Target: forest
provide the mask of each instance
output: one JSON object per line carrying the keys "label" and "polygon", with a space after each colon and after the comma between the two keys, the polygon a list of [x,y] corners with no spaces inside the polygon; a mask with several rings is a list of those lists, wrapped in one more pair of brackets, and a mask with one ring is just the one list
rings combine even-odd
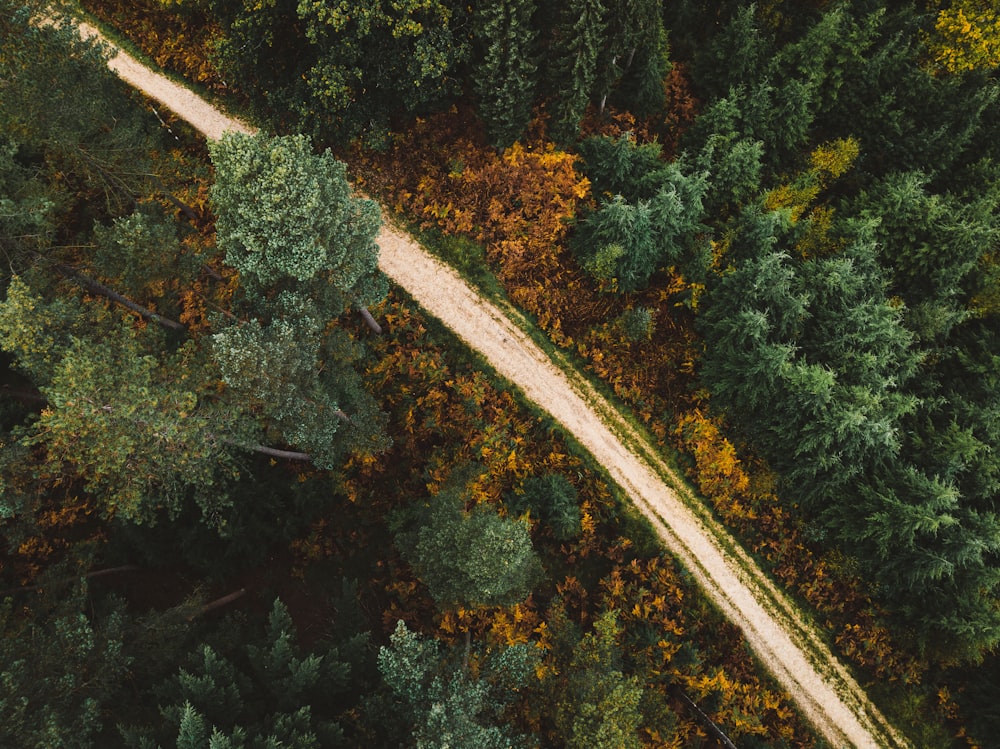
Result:
{"label": "forest", "polygon": [[[888,717],[919,748],[995,747],[1000,721],[1000,11],[997,0],[908,1],[490,0],[367,0],[81,0],[79,5],[0,0],[0,649],[0,746],[255,749],[333,747],[823,747],[822,740],[589,456],[416,306],[377,270],[378,203],[469,276],[491,283],[640,421],[759,564],[802,605]],[[232,135],[208,144],[113,77],[100,46],[83,42],[60,11],[100,19],[145,56],[276,135]]]}

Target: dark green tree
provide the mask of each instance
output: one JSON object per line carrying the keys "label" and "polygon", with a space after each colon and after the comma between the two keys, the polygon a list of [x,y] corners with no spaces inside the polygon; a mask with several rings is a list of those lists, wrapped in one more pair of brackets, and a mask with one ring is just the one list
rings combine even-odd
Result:
{"label": "dark green tree", "polygon": [[[0,8],[0,132],[14,142],[38,149],[32,160],[49,185],[59,185],[53,192],[78,202],[80,209],[90,215],[119,212],[130,206],[143,193],[151,173],[148,144],[156,131],[141,109],[133,107],[126,88],[106,66],[104,53],[98,44],[82,41],[74,24],[56,10],[36,3],[5,0]],[[54,18],[52,24],[32,23],[32,16],[47,14]]]}
{"label": "dark green tree", "polygon": [[[703,197],[707,188],[707,175],[703,173],[685,174],[680,163],[662,164],[656,172],[642,172],[638,184],[630,185],[633,191],[639,193],[655,189],[652,197],[632,204],[619,195],[604,203],[578,225],[574,241],[585,268],[609,289],[622,293],[644,289],[659,267],[681,261],[701,226]],[[615,157],[619,155],[611,150],[611,159],[603,160],[600,181],[607,181],[612,188],[618,179],[639,170]]]}
{"label": "dark green tree", "polygon": [[262,636],[248,636],[249,643],[228,643],[227,653],[205,643],[190,654],[186,664],[159,689],[158,697],[162,719],[153,725],[124,725],[121,730],[126,745],[140,749],[180,746],[204,747],[209,745],[237,749],[270,749],[278,747],[309,749],[341,745],[345,737],[338,719],[367,638],[360,634],[343,644],[344,654],[333,643],[322,641],[308,654],[297,643],[297,632],[284,604],[276,598]]}
{"label": "dark green tree", "polygon": [[0,601],[0,731],[0,741],[4,746],[37,749],[52,747],[71,747],[83,749],[98,745],[96,740],[120,686],[129,669],[129,659],[124,652],[125,620],[120,605],[96,611],[87,598],[87,589],[82,580],[60,581],[67,569],[53,568],[38,581],[42,587],[37,591],[22,592],[18,601],[8,597]]}
{"label": "dark green tree", "polygon": [[710,43],[698,45],[693,63],[694,75],[708,100],[724,97],[734,87],[752,85],[759,81],[767,67],[767,62],[773,50],[773,41],[763,28],[757,16],[758,9],[755,3],[739,5],[735,13],[726,21],[721,31],[712,38]]}
{"label": "dark green tree", "polygon": [[565,541],[577,537],[581,531],[581,514],[576,489],[563,474],[548,473],[526,479],[520,491],[508,498],[508,505],[511,511],[529,511],[547,523],[556,539]]}
{"label": "dark green tree", "polygon": [[210,4],[225,31],[216,51],[217,63],[232,79],[251,89],[262,116],[281,132],[305,132],[325,142],[345,142],[360,135],[374,143],[382,142],[393,119],[423,111],[458,93],[460,80],[455,70],[468,59],[468,8],[448,2],[411,0],[392,3],[371,2],[349,6],[316,1],[276,0],[263,8],[248,0],[211,0]]}
{"label": "dark green tree", "polygon": [[662,153],[662,147],[656,142],[637,144],[633,134],[628,132],[617,138],[602,136],[587,138],[580,143],[578,149],[584,161],[584,172],[590,181],[592,194],[599,198],[611,198],[618,194],[632,204],[641,199],[650,200],[662,184],[662,176],[666,166]]}
{"label": "dark green tree", "polygon": [[660,4],[654,0],[611,0],[606,4],[604,40],[597,64],[597,78],[596,83],[602,113],[609,95],[620,83],[625,90],[623,99],[632,111],[646,116],[663,105],[663,80],[669,69],[669,65]]}
{"label": "dark green tree", "polygon": [[563,7],[549,50],[548,84],[552,94],[550,136],[556,143],[567,145],[575,141],[587,106],[595,93],[597,66],[604,30],[604,7],[599,0],[569,0]]}
{"label": "dark green tree", "polygon": [[477,7],[475,14],[476,37],[483,49],[480,59],[473,67],[472,75],[477,102],[477,111],[484,123],[490,142],[498,148],[506,148],[515,142],[525,130],[530,119],[537,81],[536,76],[537,71],[535,43],[537,34],[531,23],[535,7],[534,0],[520,0],[508,2],[494,0]]}
{"label": "dark green tree", "polygon": [[805,262],[798,269],[785,254],[766,249],[776,241],[773,222],[751,211],[744,219],[743,235],[733,248],[755,253],[720,280],[701,319],[707,345],[702,375],[718,404],[731,413],[775,465],[786,473],[790,493],[817,508],[836,498],[850,478],[881,462],[894,460],[900,451],[900,419],[915,407],[915,400],[904,392],[903,385],[913,375],[919,355],[910,350],[911,338],[901,323],[901,312],[885,297],[883,277],[873,261],[872,243],[858,243],[841,257]]}

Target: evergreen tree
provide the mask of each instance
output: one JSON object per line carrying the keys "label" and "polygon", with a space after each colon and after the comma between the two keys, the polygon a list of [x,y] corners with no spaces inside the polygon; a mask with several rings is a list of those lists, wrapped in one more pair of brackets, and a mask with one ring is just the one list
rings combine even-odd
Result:
{"label": "evergreen tree", "polygon": [[460,491],[450,488],[440,492],[423,505],[412,508],[396,521],[396,542],[403,556],[413,567],[439,605],[475,607],[512,605],[525,599],[542,575],[541,565],[533,549],[527,522],[498,515],[492,508],[478,504],[466,512]]}
{"label": "evergreen tree", "polygon": [[530,22],[535,6],[534,0],[517,0],[513,2],[494,0],[477,7],[475,21],[477,36],[484,48],[482,58],[474,68],[472,74],[477,101],[477,110],[485,125],[490,142],[498,148],[506,148],[515,142],[524,131],[530,119],[536,84],[535,40],[537,35]]}
{"label": "evergreen tree", "polygon": [[33,464],[33,470],[55,481],[64,476],[66,467],[71,465],[108,514],[139,522],[152,522],[163,507],[176,514],[190,494],[196,497],[208,517],[227,504],[224,488],[226,476],[234,471],[233,456],[235,445],[252,443],[236,410],[218,409],[200,397],[198,390],[204,386],[194,345],[187,345],[160,360],[150,352],[160,349],[159,332],[149,329],[143,333],[118,321],[93,320],[79,306],[60,300],[47,304],[19,279],[14,279],[0,308],[0,347],[14,354],[19,367],[30,375],[49,404],[38,419],[17,434],[25,446],[44,446],[44,462]]}
{"label": "evergreen tree", "polygon": [[[126,87],[107,67],[104,52],[97,44],[82,40],[73,22],[46,5],[5,0],[0,5],[0,79],[3,93],[0,97],[0,133],[22,145],[30,144],[44,155],[33,164],[60,198],[77,201],[84,216],[108,211],[114,214],[134,204],[151,174],[148,144],[157,132],[140,108],[132,106]],[[32,16],[53,16],[52,24],[32,23]]]}
{"label": "evergreen tree", "polygon": [[125,621],[120,605],[97,613],[87,599],[87,588],[82,582],[57,582],[68,570],[55,567],[40,579],[41,589],[22,594],[28,596],[16,603],[10,596],[0,601],[0,718],[0,744],[7,747],[70,747],[84,749],[97,745],[96,738],[103,727],[105,711],[111,707],[121,683],[128,673],[129,661],[123,650]]}
{"label": "evergreen tree", "polygon": [[773,41],[763,29],[757,17],[758,9],[756,3],[739,5],[733,16],[727,20],[721,32],[715,35],[710,42],[699,46],[693,62],[694,76],[704,91],[705,99],[711,100],[723,97],[734,87],[749,86],[759,83],[766,68],[766,63],[773,50]]}
{"label": "evergreen tree", "polygon": [[466,749],[508,749],[521,743],[521,738],[500,722],[499,711],[514,698],[514,690],[523,687],[532,675],[537,658],[529,645],[516,645],[485,656],[479,669],[480,677],[473,680],[463,668],[456,668],[442,652],[439,644],[409,631],[403,622],[399,621],[387,647],[381,647],[378,658],[379,670],[394,699],[395,710],[410,729],[406,745],[424,749],[445,749],[451,747]]}
{"label": "evergreen tree", "polygon": [[654,190],[651,198],[631,204],[618,194],[578,224],[574,241],[585,268],[608,288],[622,294],[644,289],[659,266],[680,261],[701,227],[702,199],[707,188],[707,175],[703,173],[685,174],[678,163],[663,164],[654,172],[642,172],[640,159],[648,159],[656,152],[651,149],[643,153],[643,148],[612,149],[599,143],[587,149],[596,162],[599,185],[607,182],[610,187],[629,181],[636,172],[642,173],[637,182],[627,185],[635,195]]}
{"label": "evergreen tree", "polygon": [[249,0],[210,0],[210,7],[225,31],[215,51],[216,64],[231,78],[252,91],[259,114],[281,132],[305,132],[325,142],[344,143],[360,135],[373,145],[384,142],[390,123],[398,117],[420,113],[458,93],[461,85],[455,71],[466,61],[469,49],[467,40],[468,8],[449,2],[408,0],[404,2],[358,4],[348,8],[317,1],[276,0],[263,7]]}
{"label": "evergreen tree", "polygon": [[591,193],[599,198],[610,198],[618,194],[632,204],[641,199],[650,200],[662,184],[662,173],[666,166],[662,156],[662,147],[656,142],[638,144],[630,131],[617,138],[602,136],[588,138],[579,143],[579,152],[584,161],[583,171],[591,182]]}
{"label": "evergreen tree", "polygon": [[240,275],[249,322],[226,327],[213,337],[212,353],[232,391],[243,396],[280,440],[306,448],[319,465],[332,468],[345,450],[380,451],[386,447],[385,418],[362,386],[352,365],[361,353],[346,334],[331,328],[327,323],[350,306],[363,307],[383,300],[387,282],[378,269],[375,236],[380,222],[377,204],[354,197],[346,179],[346,167],[328,152],[314,156],[305,137],[272,138],[231,134],[210,147],[218,175],[212,194],[216,206],[218,243]]}
{"label": "evergreen tree", "polygon": [[654,0],[611,0],[606,4],[604,41],[597,63],[596,87],[601,99],[601,112],[609,95],[621,82],[629,90],[624,98],[635,112],[642,115],[649,114],[664,104],[662,82],[669,68],[660,4]]}
{"label": "evergreen tree", "polygon": [[805,262],[798,270],[785,254],[766,249],[775,242],[773,223],[756,213],[745,216],[742,244],[757,251],[722,278],[710,295],[702,321],[707,346],[702,375],[718,404],[725,407],[787,478],[789,494],[819,508],[829,501],[847,513],[850,509],[835,501],[851,478],[882,462],[895,460],[900,448],[900,419],[916,405],[901,387],[914,373],[918,355],[910,350],[911,338],[901,324],[900,311],[885,297],[883,279],[872,258],[872,244],[859,242],[841,257]]}
{"label": "evergreen tree", "polygon": [[551,528],[556,539],[564,541],[577,537],[581,531],[581,515],[576,488],[561,473],[548,473],[526,479],[519,494],[515,494],[508,499],[508,506],[513,513],[529,510],[545,521]]}
{"label": "evergreen tree", "polygon": [[569,749],[611,749],[615,748],[636,749],[641,746],[638,734],[642,721],[639,705],[642,697],[642,688],[637,678],[623,675],[621,662],[622,652],[618,642],[620,632],[614,611],[608,611],[595,621],[593,631],[584,636],[574,649],[569,667],[559,680],[560,695],[555,720],[556,724]]}
{"label": "evergreen tree", "polygon": [[364,646],[365,636],[357,635],[346,645],[346,658],[332,643],[322,642],[309,654],[302,653],[295,629],[286,607],[276,598],[262,639],[252,637],[241,655],[235,643],[228,643],[231,654],[224,654],[206,643],[190,654],[187,665],[158,690],[162,719],[155,725],[124,726],[120,730],[127,746],[145,749],[190,745],[199,749],[209,745],[237,749],[274,749],[281,747],[316,749],[343,744],[344,734],[337,717],[344,706],[337,701],[349,688],[357,654]]}
{"label": "evergreen tree", "polygon": [[569,0],[564,6],[550,46],[549,86],[553,93],[550,132],[552,140],[560,144],[568,145],[575,141],[585,110],[595,91],[598,55],[604,30],[604,7],[599,0]]}

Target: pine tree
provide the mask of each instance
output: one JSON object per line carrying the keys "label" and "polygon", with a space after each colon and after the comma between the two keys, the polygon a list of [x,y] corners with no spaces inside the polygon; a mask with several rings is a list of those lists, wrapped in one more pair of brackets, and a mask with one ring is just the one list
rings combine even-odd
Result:
{"label": "pine tree", "polygon": [[485,48],[482,58],[474,68],[472,74],[477,101],[477,110],[485,125],[490,142],[501,150],[511,145],[521,136],[530,120],[536,85],[535,39],[536,33],[531,23],[535,5],[534,0],[518,0],[511,2],[493,0],[480,6],[475,13],[476,36]]}
{"label": "pine tree", "polygon": [[379,670],[394,699],[394,708],[408,729],[408,745],[420,749],[445,749],[451,747],[466,749],[508,749],[519,744],[522,739],[500,721],[498,715],[501,709],[514,698],[514,689],[522,688],[532,675],[537,658],[529,645],[512,646],[483,658],[479,678],[471,678],[464,668],[457,667],[435,640],[427,640],[408,630],[403,622],[399,621],[388,646],[381,648],[378,657]]}
{"label": "pine tree", "polygon": [[340,710],[335,699],[344,694],[350,684],[351,666],[330,643],[321,642],[313,653],[303,654],[297,640],[297,634],[284,603],[275,599],[263,637],[248,637],[249,642],[229,642],[229,654],[205,644],[193,651],[184,666],[157,691],[162,719],[155,725],[126,726],[120,729],[126,745],[139,748],[190,745],[203,749],[208,738],[212,747],[288,747],[292,749],[315,749],[337,745],[343,742],[343,730],[336,720]]}
{"label": "pine tree", "polygon": [[380,220],[377,204],[354,197],[346,178],[346,167],[328,152],[314,156],[305,137],[272,138],[230,134],[210,148],[218,172],[212,195],[216,206],[218,242],[228,261],[239,271],[249,322],[227,326],[213,337],[212,352],[227,384],[243,397],[279,439],[306,449],[319,466],[333,467],[346,450],[377,453],[386,447],[385,418],[362,386],[353,365],[360,352],[347,335],[327,325],[350,306],[363,307],[383,300],[388,285],[377,267],[377,246],[374,239]]}
{"label": "pine tree", "polygon": [[0,731],[0,744],[9,747],[47,747],[70,746],[86,749],[96,745],[96,738],[104,726],[104,712],[111,707],[129,670],[129,658],[124,654],[125,618],[119,605],[103,611],[88,601],[86,586],[80,581],[60,583],[58,579],[73,571],[54,567],[39,579],[42,589],[17,602],[9,596],[0,601]]}
{"label": "pine tree", "polygon": [[553,99],[550,132],[552,140],[560,144],[568,145],[575,141],[583,115],[589,102],[595,93],[597,61],[604,29],[604,7],[599,0],[569,0],[564,7],[550,47],[549,87],[553,92]]}

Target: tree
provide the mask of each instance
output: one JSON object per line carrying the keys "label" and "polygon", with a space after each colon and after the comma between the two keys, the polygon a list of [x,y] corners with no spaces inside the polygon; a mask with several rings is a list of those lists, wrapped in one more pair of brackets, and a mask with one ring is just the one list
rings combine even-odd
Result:
{"label": "tree", "polygon": [[991,70],[1000,66],[1000,8],[990,0],[960,0],[939,11],[935,23],[934,32],[927,37],[928,50],[937,64],[950,73],[957,74],[974,70]]}
{"label": "tree", "polygon": [[915,372],[919,355],[910,349],[911,337],[902,325],[900,310],[885,297],[882,275],[873,261],[873,245],[860,240],[840,257],[807,261],[796,267],[784,253],[773,251],[775,224],[757,212],[749,212],[735,249],[753,255],[743,259],[710,292],[701,322],[707,345],[701,374],[719,406],[723,406],[786,477],[790,494],[817,509],[832,501],[831,506],[850,511],[835,500],[851,478],[884,461],[892,461],[900,450],[900,419],[916,405],[902,387]]}
{"label": "tree", "polygon": [[314,156],[305,136],[273,138],[229,134],[210,148],[218,176],[211,195],[216,207],[218,244],[238,272],[245,292],[244,309],[252,319],[227,326],[213,337],[211,351],[228,386],[244,397],[281,440],[307,448],[322,467],[332,467],[346,449],[378,452],[386,447],[385,418],[362,386],[353,364],[360,354],[350,337],[327,324],[350,306],[363,307],[383,300],[388,285],[377,267],[378,206],[373,201],[354,198],[346,179],[346,167],[328,152]]}
{"label": "tree", "polygon": [[964,200],[953,194],[935,194],[929,190],[927,176],[917,173],[892,174],[856,198],[853,207],[861,218],[873,222],[873,234],[883,247],[882,261],[891,275],[893,291],[905,300],[909,309],[908,322],[916,334],[929,345],[945,341],[951,329],[969,315],[968,305],[974,290],[981,259],[1000,234],[1000,221],[995,213],[995,198],[988,193]]}
{"label": "tree", "polygon": [[[585,268],[611,290],[626,293],[644,289],[659,266],[678,262],[692,243],[702,217],[702,198],[707,188],[707,175],[703,173],[685,174],[677,162],[662,165],[654,172],[643,172],[639,163],[629,163],[644,150],[629,146],[624,154],[601,145],[590,148],[591,158],[605,156],[598,167],[599,181],[612,188],[636,175],[639,182],[627,186],[634,195],[654,190],[652,197],[632,204],[618,194],[578,224],[574,241]],[[645,156],[647,160],[654,152],[650,149]]]}
{"label": "tree", "polygon": [[520,743],[521,737],[499,722],[499,711],[514,698],[514,690],[524,686],[531,676],[537,659],[529,645],[516,645],[488,655],[481,665],[479,678],[472,679],[465,670],[454,668],[435,640],[427,640],[408,630],[403,622],[399,621],[388,646],[380,649],[378,658],[379,670],[395,701],[395,708],[409,729],[408,745],[423,749],[507,749]]}
{"label": "tree", "polygon": [[396,542],[403,556],[412,566],[439,605],[475,607],[512,605],[524,600],[542,575],[541,565],[532,547],[528,524],[524,521],[498,515],[492,508],[480,504],[465,511],[460,490],[446,488],[396,522]]}
{"label": "tree", "polygon": [[[116,212],[134,203],[151,173],[147,144],[155,134],[142,110],[131,106],[124,85],[107,69],[103,50],[96,43],[81,40],[74,23],[46,6],[6,0],[0,6],[0,133],[22,144],[32,144],[44,153],[40,171],[47,174],[46,182],[59,185],[58,191],[74,198],[82,196],[81,209],[91,214],[102,209]],[[53,24],[32,23],[32,16],[55,14]]]}
{"label": "tree", "polygon": [[383,141],[393,119],[422,112],[458,93],[461,84],[454,71],[467,59],[469,48],[466,35],[467,9],[449,2],[414,0],[390,3],[371,2],[347,6],[320,2],[276,0],[263,7],[249,0],[211,0],[211,7],[225,30],[216,53],[218,64],[229,76],[252,88],[256,99],[265,103],[260,112],[280,131],[304,132],[322,140],[343,143],[360,135],[375,144]]}
{"label": "tree", "polygon": [[609,94],[621,83],[628,90],[625,99],[631,104],[630,109],[640,115],[650,114],[663,105],[663,79],[668,71],[666,40],[660,4],[650,0],[612,0],[606,5],[604,42],[597,63],[597,78],[596,85],[600,98],[602,113]]}
{"label": "tree", "polygon": [[55,582],[67,571],[56,567],[41,579],[43,589],[17,604],[9,597],[0,601],[0,700],[0,743],[12,747],[91,747],[103,726],[103,714],[113,703],[116,694],[129,669],[129,660],[123,649],[125,619],[120,605],[96,613],[87,599],[87,589],[82,580],[61,583]]}
{"label": "tree", "polygon": [[766,62],[773,48],[773,40],[762,28],[757,18],[758,8],[755,3],[740,5],[735,13],[726,23],[721,32],[715,35],[708,44],[699,45],[693,64],[694,76],[704,88],[705,98],[709,100],[724,97],[733,87],[748,86],[757,83],[766,69]]}
{"label": "tree", "polygon": [[59,302],[46,304],[15,278],[0,309],[0,319],[13,323],[0,334],[0,347],[17,355],[18,364],[33,377],[48,405],[37,420],[18,435],[24,446],[45,446],[45,472],[53,478],[61,476],[69,464],[93,494],[101,498],[104,512],[137,522],[151,522],[162,507],[176,513],[192,493],[209,516],[227,503],[222,487],[226,475],[234,472],[233,454],[241,429],[234,413],[217,409],[199,398],[193,346],[183,347],[163,364],[147,352],[156,344],[120,322],[80,329],[87,320],[68,315],[80,311]]}
{"label": "tree", "polygon": [[250,637],[244,648],[235,647],[227,654],[205,643],[190,654],[186,664],[158,690],[161,719],[153,725],[133,725],[120,728],[126,745],[140,749],[180,746],[202,747],[209,746],[227,749],[264,748],[316,749],[343,743],[343,730],[338,721],[340,710],[337,699],[347,692],[366,638],[360,634],[344,644],[344,655],[333,643],[322,641],[307,655],[299,647],[295,627],[283,603],[275,598],[262,636]]}
{"label": "tree", "polygon": [[536,84],[535,40],[537,35],[530,22],[535,8],[534,0],[521,0],[511,2],[495,1],[482,4],[476,11],[474,19],[477,38],[485,48],[480,61],[474,66],[472,74],[477,101],[477,111],[483,120],[491,143],[501,149],[508,147],[520,137],[530,120]]}
{"label": "tree", "polygon": [[618,643],[620,631],[614,611],[606,611],[595,621],[593,631],[585,635],[574,649],[569,667],[559,681],[560,695],[554,721],[569,749],[637,749],[641,746],[638,733],[642,718],[639,706],[643,690],[637,678],[625,676],[621,669],[621,649]]}
{"label": "tree", "polygon": [[581,515],[576,488],[560,473],[547,473],[543,475],[527,478],[521,488],[521,492],[508,497],[509,511],[514,512],[529,510],[535,513],[549,525],[556,539],[564,541],[577,537],[581,532]]}
{"label": "tree", "polygon": [[661,177],[666,165],[663,159],[661,145],[655,142],[638,144],[630,131],[618,138],[602,136],[587,138],[580,143],[578,149],[584,162],[583,171],[591,182],[591,193],[598,198],[610,198],[619,194],[632,204],[641,199],[650,200],[662,183]]}
{"label": "tree", "polygon": [[346,166],[327,151],[315,156],[306,136],[267,137],[229,133],[209,147],[217,175],[211,195],[216,212],[218,244],[227,262],[239,271],[244,289],[258,297],[279,283],[316,281],[316,286],[331,286],[343,295],[344,303],[338,306],[331,303],[326,311],[338,315],[348,303],[367,305],[383,300],[386,290],[385,279],[377,272],[378,250],[375,238],[381,221],[377,203],[355,197],[346,178]]}
{"label": "tree", "polygon": [[570,144],[577,138],[581,121],[589,101],[595,93],[597,62],[604,26],[603,18],[605,10],[600,0],[570,0],[564,5],[550,48],[549,87],[554,91],[550,129],[551,139],[560,144]]}

